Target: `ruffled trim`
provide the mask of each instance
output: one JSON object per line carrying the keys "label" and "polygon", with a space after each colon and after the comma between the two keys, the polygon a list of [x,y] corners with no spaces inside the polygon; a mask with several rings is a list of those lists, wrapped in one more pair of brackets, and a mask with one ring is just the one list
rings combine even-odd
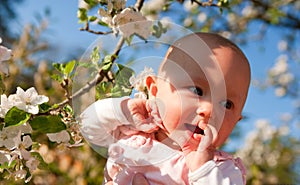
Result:
{"label": "ruffled trim", "polygon": [[214,161],[219,162],[225,161],[228,160],[232,160],[234,162],[235,166],[237,166],[240,170],[242,174],[243,182],[245,185],[246,183],[246,168],[244,166],[242,161],[239,157],[235,158],[231,155],[223,151],[216,151],[214,157]]}

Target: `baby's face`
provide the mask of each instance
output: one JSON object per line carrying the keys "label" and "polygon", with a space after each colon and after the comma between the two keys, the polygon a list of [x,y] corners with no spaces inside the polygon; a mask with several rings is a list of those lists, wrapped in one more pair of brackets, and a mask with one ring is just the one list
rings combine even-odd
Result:
{"label": "baby's face", "polygon": [[[241,118],[241,114],[247,95],[250,78],[250,73],[248,64],[245,58],[241,57],[238,53],[229,48],[220,47],[213,49],[213,53],[215,60],[211,58],[208,54],[200,54],[202,59],[196,62],[191,58],[187,57],[182,53],[175,51],[165,64],[165,70],[162,70],[162,77],[157,79],[157,90],[156,97],[158,108],[162,118],[165,129],[169,136],[184,148],[195,150],[201,140],[202,136],[199,131],[199,128],[204,129],[208,124],[213,130],[213,145],[216,147],[221,146],[229,136],[236,124]],[[180,61],[175,63],[172,60]]]}

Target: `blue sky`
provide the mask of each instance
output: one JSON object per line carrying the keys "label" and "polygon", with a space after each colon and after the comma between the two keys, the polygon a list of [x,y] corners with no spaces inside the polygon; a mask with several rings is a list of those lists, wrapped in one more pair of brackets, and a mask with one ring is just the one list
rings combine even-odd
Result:
{"label": "blue sky", "polygon": [[[46,7],[50,8],[51,12],[49,23],[49,29],[46,33],[46,38],[51,40],[51,42],[56,44],[59,48],[57,48],[57,55],[50,59],[53,61],[58,62],[65,61],[69,56],[65,53],[78,52],[78,47],[83,48],[87,48],[98,36],[85,32],[78,31],[81,26],[78,22],[76,14],[77,14],[77,10],[78,0],[57,0],[45,1],[27,0],[20,6],[16,8],[19,15],[19,23],[13,24],[15,33],[21,33],[24,24],[29,23],[36,23],[35,15],[43,13]],[[273,123],[279,123],[279,116],[284,112],[293,112],[292,101],[287,98],[277,99],[272,89],[268,89],[263,92],[251,86],[248,99],[244,111],[249,118],[249,119],[240,123],[243,133],[242,135],[246,135],[247,132],[252,130],[255,120],[261,118],[267,118]],[[270,32],[265,42],[260,46],[265,46],[265,50],[262,52],[259,48],[261,43],[257,42],[241,47],[246,54],[251,64],[252,70],[252,75],[253,79],[262,79],[266,76],[266,71],[272,66],[278,54],[277,45],[278,38],[275,33]]]}

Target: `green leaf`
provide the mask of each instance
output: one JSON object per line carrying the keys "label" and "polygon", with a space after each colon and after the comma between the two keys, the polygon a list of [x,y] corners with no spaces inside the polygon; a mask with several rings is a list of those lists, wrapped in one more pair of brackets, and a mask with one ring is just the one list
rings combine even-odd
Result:
{"label": "green leaf", "polygon": [[63,74],[65,70],[65,64],[57,63],[53,63],[53,65],[52,63],[53,67],[61,73]]}
{"label": "green leaf", "polygon": [[44,113],[48,112],[51,108],[51,106],[47,103],[42,103],[44,104],[39,105],[39,111],[40,113]]}
{"label": "green leaf", "polygon": [[41,153],[35,152],[31,152],[31,154],[30,152],[31,156],[38,160],[39,162],[38,168],[40,169],[47,170],[48,168],[48,164],[45,162],[40,154]]}
{"label": "green leaf", "polygon": [[71,61],[66,64],[65,63],[64,70],[63,71],[64,75],[69,76],[70,76],[70,75],[74,69],[76,62],[76,60],[73,60]]}
{"label": "green leaf", "polygon": [[88,18],[87,14],[87,10],[84,8],[79,8],[78,13],[77,11],[77,16],[79,20],[80,23],[87,22]]}
{"label": "green leaf", "polygon": [[112,82],[106,82],[104,81],[100,83],[96,86],[96,99],[99,100],[97,99],[102,99],[110,97],[110,93],[112,88],[113,88],[113,86]]}
{"label": "green leaf", "polygon": [[134,71],[132,69],[120,64],[116,64],[118,70],[116,73],[115,82],[114,86],[111,90],[111,96],[113,97],[117,97],[126,96],[131,94],[132,90],[131,83],[130,85],[129,79],[134,73]]}
{"label": "green leaf", "polygon": [[102,69],[105,71],[109,71],[111,69],[113,61],[112,63],[112,59],[113,55],[107,55],[104,57]]}
{"label": "green leaf", "polygon": [[29,122],[33,130],[38,131],[44,133],[55,133],[66,129],[66,125],[62,122],[60,117],[58,116],[52,115],[48,115],[50,116],[39,116],[34,118]]}
{"label": "green leaf", "polygon": [[30,118],[31,114],[19,109],[16,107],[12,107],[6,114],[4,119],[5,125],[6,127],[11,126],[15,126],[23,124],[27,122]]}
{"label": "green leaf", "polygon": [[97,17],[95,16],[89,16],[88,19],[90,22],[93,22],[97,20]]}
{"label": "green leaf", "polygon": [[134,71],[130,68],[120,64],[116,64],[116,65],[118,69],[118,71],[116,73],[116,79],[117,83],[122,84],[129,86],[130,86],[129,78],[134,74]]}
{"label": "green leaf", "polygon": [[93,6],[97,5],[97,1],[93,0],[84,0],[84,2],[88,4],[90,7],[95,7]]}
{"label": "green leaf", "polygon": [[56,74],[52,74],[51,77],[52,79],[59,82],[60,84],[63,80],[63,77],[60,75]]}
{"label": "green leaf", "polygon": [[92,52],[90,57],[92,62],[92,63],[97,65],[100,59],[100,56],[99,49],[100,48],[96,47],[92,50],[94,51]]}

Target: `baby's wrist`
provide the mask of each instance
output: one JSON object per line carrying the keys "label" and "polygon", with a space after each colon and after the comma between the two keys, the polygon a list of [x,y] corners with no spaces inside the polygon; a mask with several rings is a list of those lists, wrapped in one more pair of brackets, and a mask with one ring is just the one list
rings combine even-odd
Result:
{"label": "baby's wrist", "polygon": [[209,161],[213,160],[213,154],[214,152],[208,149],[207,150],[201,151],[192,151],[188,154],[186,156],[186,163],[190,171],[192,172],[203,166],[203,165]]}

